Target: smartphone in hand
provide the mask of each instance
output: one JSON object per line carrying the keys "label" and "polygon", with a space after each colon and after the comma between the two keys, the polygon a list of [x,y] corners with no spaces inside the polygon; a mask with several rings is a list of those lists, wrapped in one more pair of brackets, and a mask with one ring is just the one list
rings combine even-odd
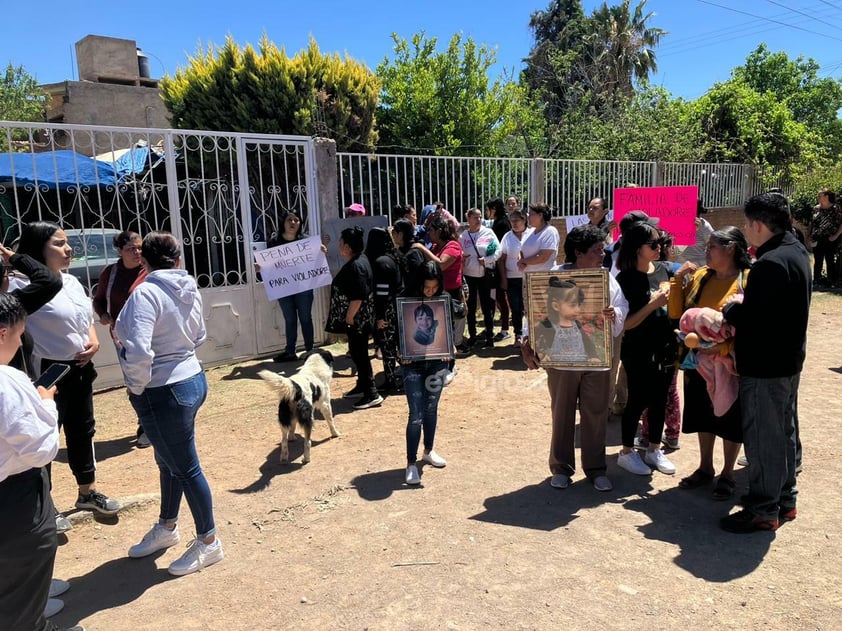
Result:
{"label": "smartphone in hand", "polygon": [[70,370],[70,366],[68,364],[56,363],[49,366],[38,378],[34,383],[35,388],[42,386],[47,389],[52,387]]}

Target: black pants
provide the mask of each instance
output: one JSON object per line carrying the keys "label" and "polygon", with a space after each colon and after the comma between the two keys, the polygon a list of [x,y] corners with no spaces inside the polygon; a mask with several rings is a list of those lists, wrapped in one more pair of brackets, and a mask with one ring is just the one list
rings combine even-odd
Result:
{"label": "black pants", "polygon": [[489,285],[484,277],[473,277],[465,275],[468,287],[467,312],[468,330],[471,340],[475,340],[477,335],[476,319],[477,299],[479,296],[479,303],[483,316],[486,336],[488,340],[493,340],[493,325],[494,303],[491,298]]}
{"label": "black pants", "polygon": [[633,447],[639,420],[644,410],[648,409],[649,443],[655,445],[660,445],[664,426],[668,393],[675,370],[674,366],[663,368],[651,361],[641,361],[635,358],[628,358],[624,356],[622,361],[626,371],[628,390],[628,400],[621,422],[622,446]]}
{"label": "black pants", "polygon": [[523,296],[523,278],[510,278],[506,281],[508,287],[506,291],[508,301],[511,311],[512,322],[516,336],[520,336],[522,332],[523,317],[524,313]]}
{"label": "black pants", "polygon": [[43,614],[47,602],[57,548],[55,510],[50,496],[47,472],[42,467],[11,476],[0,482],[0,629],[27,631],[41,631],[47,624]]}
{"label": "black pants", "polygon": [[[97,374],[91,362],[82,367],[72,364],[69,372],[58,382],[55,400],[58,412],[58,424],[64,431],[66,440],[68,463],[78,485],[86,485],[95,482],[95,460],[93,440],[95,432],[95,421],[93,413],[93,383]],[[57,361],[44,359],[41,363],[41,372]]]}
{"label": "black pants", "polygon": [[374,384],[372,367],[368,351],[369,333],[367,329],[361,330],[355,327],[349,327],[347,334],[348,338],[349,353],[357,369],[357,380],[356,387],[362,389],[364,394],[375,395],[376,391]]}
{"label": "black pants", "polygon": [[827,277],[830,282],[836,282],[839,276],[836,261],[838,246],[837,242],[830,242],[827,238],[817,239],[817,242],[813,249],[814,259],[814,265],[813,276],[816,281],[821,279],[823,267],[826,263]]}

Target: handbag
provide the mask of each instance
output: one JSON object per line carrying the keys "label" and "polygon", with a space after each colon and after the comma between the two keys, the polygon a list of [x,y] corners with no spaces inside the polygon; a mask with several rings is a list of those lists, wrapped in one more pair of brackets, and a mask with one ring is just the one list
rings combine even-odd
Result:
{"label": "handbag", "polygon": [[330,296],[330,302],[328,314],[325,325],[324,330],[329,333],[346,333],[348,326],[346,322],[346,316],[349,306],[349,301],[343,292],[333,291]]}

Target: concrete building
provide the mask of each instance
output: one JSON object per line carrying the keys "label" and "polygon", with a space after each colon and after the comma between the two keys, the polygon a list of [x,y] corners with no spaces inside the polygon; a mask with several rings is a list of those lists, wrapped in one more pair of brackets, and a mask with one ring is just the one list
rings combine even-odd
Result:
{"label": "concrete building", "polygon": [[138,48],[135,41],[95,35],[88,35],[75,44],[79,80],[42,85],[41,87],[50,97],[47,109],[47,121],[71,124],[100,125],[147,128],[151,127],[170,128],[167,111],[159,94],[157,80],[150,78],[148,59]]}

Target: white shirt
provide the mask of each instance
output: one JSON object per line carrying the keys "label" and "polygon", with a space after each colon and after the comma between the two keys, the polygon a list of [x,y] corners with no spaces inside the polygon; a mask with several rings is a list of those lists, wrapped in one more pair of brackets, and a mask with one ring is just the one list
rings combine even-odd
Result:
{"label": "white shirt", "polygon": [[[493,268],[501,253],[498,240],[493,231],[482,225],[477,232],[473,233],[466,229],[460,237],[463,255],[468,255],[463,258],[462,269],[463,274],[472,277],[483,277],[485,273],[485,268]],[[479,257],[484,258],[484,266],[479,261]]]}
{"label": "white shirt", "polygon": [[[92,303],[81,284],[75,277],[67,273],[62,273],[63,288],[51,301],[26,318],[26,329],[32,335],[34,363],[36,367],[40,365],[40,360],[45,358],[54,360],[73,361],[79,352],[84,351],[89,339],[90,328],[93,323],[93,312]],[[9,291],[29,284],[29,279],[13,277],[10,281]]]}
{"label": "white shirt", "polygon": [[556,263],[560,240],[559,234],[557,230],[554,226],[547,224],[541,231],[533,231],[522,243],[521,248],[522,258],[527,259],[534,256],[540,252],[546,250],[552,250],[553,254],[548,260],[539,265],[528,265],[524,271],[550,271]]}
{"label": "white shirt", "polygon": [[0,482],[11,476],[50,463],[58,452],[59,440],[57,424],[58,415],[55,403],[51,400],[42,400],[38,392],[25,373],[6,365],[0,365]]}
{"label": "white shirt", "polygon": [[506,278],[523,278],[523,272],[517,267],[518,256],[521,251],[523,241],[527,238],[534,232],[534,228],[530,227],[525,229],[520,238],[512,231],[507,232],[502,238],[500,247],[501,251],[506,257],[505,262]]}

